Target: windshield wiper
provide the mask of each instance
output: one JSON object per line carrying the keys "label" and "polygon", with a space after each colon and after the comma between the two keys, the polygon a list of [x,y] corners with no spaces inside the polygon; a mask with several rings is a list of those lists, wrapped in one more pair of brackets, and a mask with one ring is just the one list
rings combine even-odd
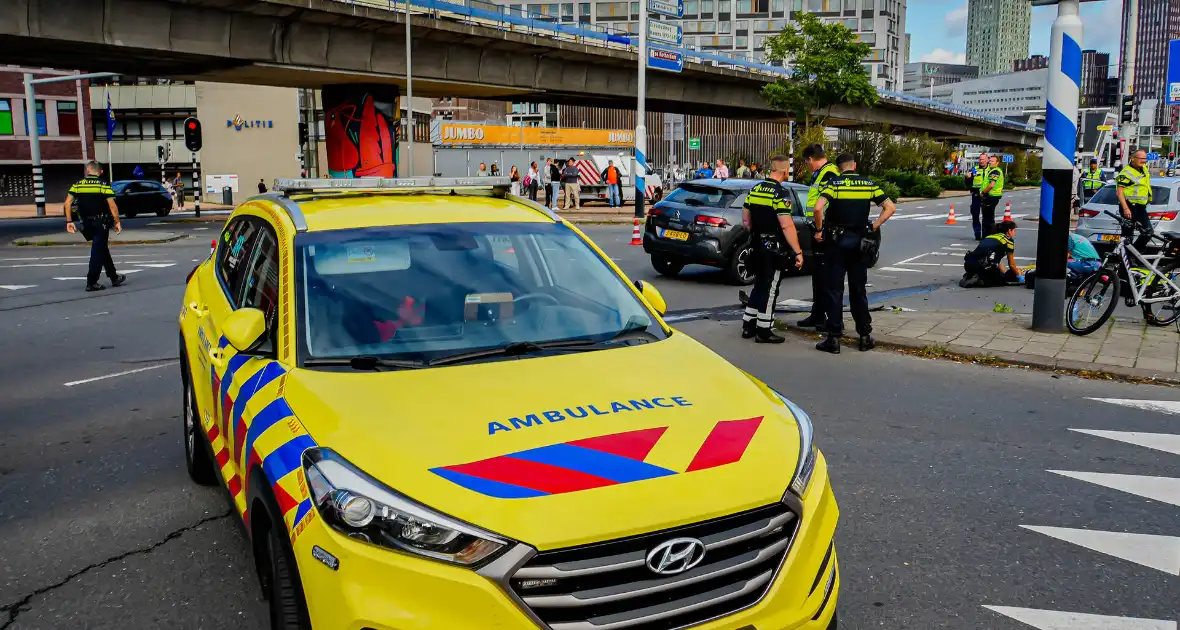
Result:
{"label": "windshield wiper", "polygon": [[424,363],[416,361],[389,359],[385,359],[373,356],[358,356],[346,358],[334,358],[312,359],[304,361],[303,367],[347,367],[360,371],[380,371],[384,369],[418,369],[428,366]]}
{"label": "windshield wiper", "polygon": [[505,356],[519,356],[554,349],[568,349],[573,350],[596,345],[596,341],[583,339],[543,342],[532,342],[526,341],[514,342],[501,346],[439,357],[427,362],[430,367],[460,363],[488,357]]}

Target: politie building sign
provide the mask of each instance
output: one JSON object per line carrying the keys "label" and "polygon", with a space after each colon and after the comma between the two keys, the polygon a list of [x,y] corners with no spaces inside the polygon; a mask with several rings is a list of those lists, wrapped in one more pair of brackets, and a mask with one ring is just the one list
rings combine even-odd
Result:
{"label": "politie building sign", "polygon": [[237,132],[244,129],[267,128],[273,128],[273,120],[246,120],[238,113],[233,119],[227,120],[226,128],[233,127]]}

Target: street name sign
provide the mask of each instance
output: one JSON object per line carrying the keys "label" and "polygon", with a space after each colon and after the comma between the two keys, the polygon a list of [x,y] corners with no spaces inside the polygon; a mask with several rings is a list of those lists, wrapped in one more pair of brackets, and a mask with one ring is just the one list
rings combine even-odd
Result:
{"label": "street name sign", "polygon": [[676,18],[682,18],[684,14],[684,4],[683,0],[647,0],[649,11]]}
{"label": "street name sign", "polygon": [[669,44],[676,46],[681,46],[683,42],[683,32],[680,26],[664,21],[649,19],[647,23],[648,27],[648,36],[652,40]]}
{"label": "street name sign", "polygon": [[654,69],[680,73],[683,69],[683,58],[680,52],[649,46],[647,67]]}

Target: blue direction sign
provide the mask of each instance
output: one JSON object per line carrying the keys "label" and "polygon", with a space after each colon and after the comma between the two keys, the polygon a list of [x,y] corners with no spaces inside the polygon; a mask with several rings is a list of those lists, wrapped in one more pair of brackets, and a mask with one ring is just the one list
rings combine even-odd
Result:
{"label": "blue direction sign", "polygon": [[654,69],[680,73],[683,69],[683,58],[680,52],[649,46],[647,67]]}
{"label": "blue direction sign", "polygon": [[1170,40],[1168,46],[1168,51],[1166,77],[1166,105],[1180,105],[1180,40]]}
{"label": "blue direction sign", "polygon": [[652,40],[678,46],[683,45],[683,32],[680,26],[665,21],[649,19],[647,23],[648,25],[648,36]]}
{"label": "blue direction sign", "polygon": [[684,0],[647,0],[648,10],[652,12],[677,18],[682,18],[684,14]]}
{"label": "blue direction sign", "polygon": [[1002,159],[1003,163],[1013,163],[1014,161],[1014,155],[1012,154],[1003,154]]}
{"label": "blue direction sign", "polygon": [[1157,152],[1151,152],[1147,154],[1147,158],[1148,160],[1153,161],[1160,159],[1160,154]]}

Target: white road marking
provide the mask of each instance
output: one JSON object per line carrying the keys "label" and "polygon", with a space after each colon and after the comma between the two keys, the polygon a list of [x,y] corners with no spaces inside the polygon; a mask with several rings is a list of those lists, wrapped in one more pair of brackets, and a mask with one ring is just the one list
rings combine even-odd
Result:
{"label": "white road marking", "polygon": [[1153,620],[1137,618],[1105,616],[1082,613],[984,605],[988,609],[1040,630],[1177,630],[1177,623],[1173,621]]}
{"label": "white road marking", "polygon": [[176,263],[132,263],[140,267],[157,268],[165,268],[175,266]]}
{"label": "white road marking", "polygon": [[178,362],[174,360],[162,364],[125,371],[81,380],[64,383],[64,387],[70,387],[127,375],[148,371],[170,366],[174,365]]}
{"label": "white road marking", "polygon": [[1176,478],[1106,473],[1077,472],[1073,471],[1049,470],[1048,472],[1140,496],[1180,507],[1180,479]]}
{"label": "white road marking", "polygon": [[897,265],[902,265],[921,258],[927,254],[919,254],[919,255],[912,257],[893,264]]}
{"label": "white road marking", "polygon": [[917,269],[909,269],[898,267],[882,267],[878,269],[883,271],[898,272],[911,272],[922,273],[922,271]]}
{"label": "white road marking", "polygon": [[807,300],[787,299],[776,302],[778,306],[791,307],[812,307],[812,302]]}
{"label": "white road marking", "polygon": [[945,215],[941,214],[928,214],[893,216],[892,219],[901,220],[926,220],[943,217]]}
{"label": "white road marking", "polygon": [[[29,263],[13,265],[6,265],[0,266],[0,268],[31,268],[50,267],[73,266],[86,266],[90,262],[59,262],[57,263]],[[115,260],[114,262],[120,262],[130,264],[160,263],[171,262],[166,260],[152,261],[144,261],[140,262],[124,260]]]}
{"label": "white road marking", "polygon": [[1180,455],[1180,435],[1155,433],[1076,429],[1071,428],[1072,431],[1123,442],[1170,453]]}
{"label": "white road marking", "polygon": [[1021,525],[1021,527],[1027,529],[1108,555],[1129,561],[1173,575],[1180,575],[1180,538],[1169,536],[1039,526]]}
{"label": "white road marking", "polygon": [[[0,262],[42,261],[61,260],[89,260],[89,255],[83,256],[66,256],[42,257],[0,258]],[[158,254],[119,254],[113,255],[115,259],[124,258],[151,258]]]}
{"label": "white road marking", "polygon": [[1180,401],[1123,399],[1113,398],[1088,398],[1091,400],[1128,407],[1171,414],[1180,414]]}
{"label": "white road marking", "polygon": [[207,230],[210,228],[206,227],[196,227],[191,229],[194,231],[198,231]]}
{"label": "white road marking", "polygon": [[907,263],[905,264],[916,266],[954,266],[956,267],[961,265],[941,263],[928,263],[916,262]]}
{"label": "white road marking", "polygon": [[967,249],[970,249],[971,247],[967,245],[963,244],[951,244],[943,247],[946,248]]}
{"label": "white road marking", "polygon": [[[53,280],[62,280],[71,281],[82,280],[86,280],[86,277],[54,277]],[[120,272],[122,274],[128,274],[137,273],[143,271],[143,269],[127,269]]]}
{"label": "white road marking", "polygon": [[0,285],[0,289],[4,289],[8,290],[13,291],[36,287],[38,285]]}

